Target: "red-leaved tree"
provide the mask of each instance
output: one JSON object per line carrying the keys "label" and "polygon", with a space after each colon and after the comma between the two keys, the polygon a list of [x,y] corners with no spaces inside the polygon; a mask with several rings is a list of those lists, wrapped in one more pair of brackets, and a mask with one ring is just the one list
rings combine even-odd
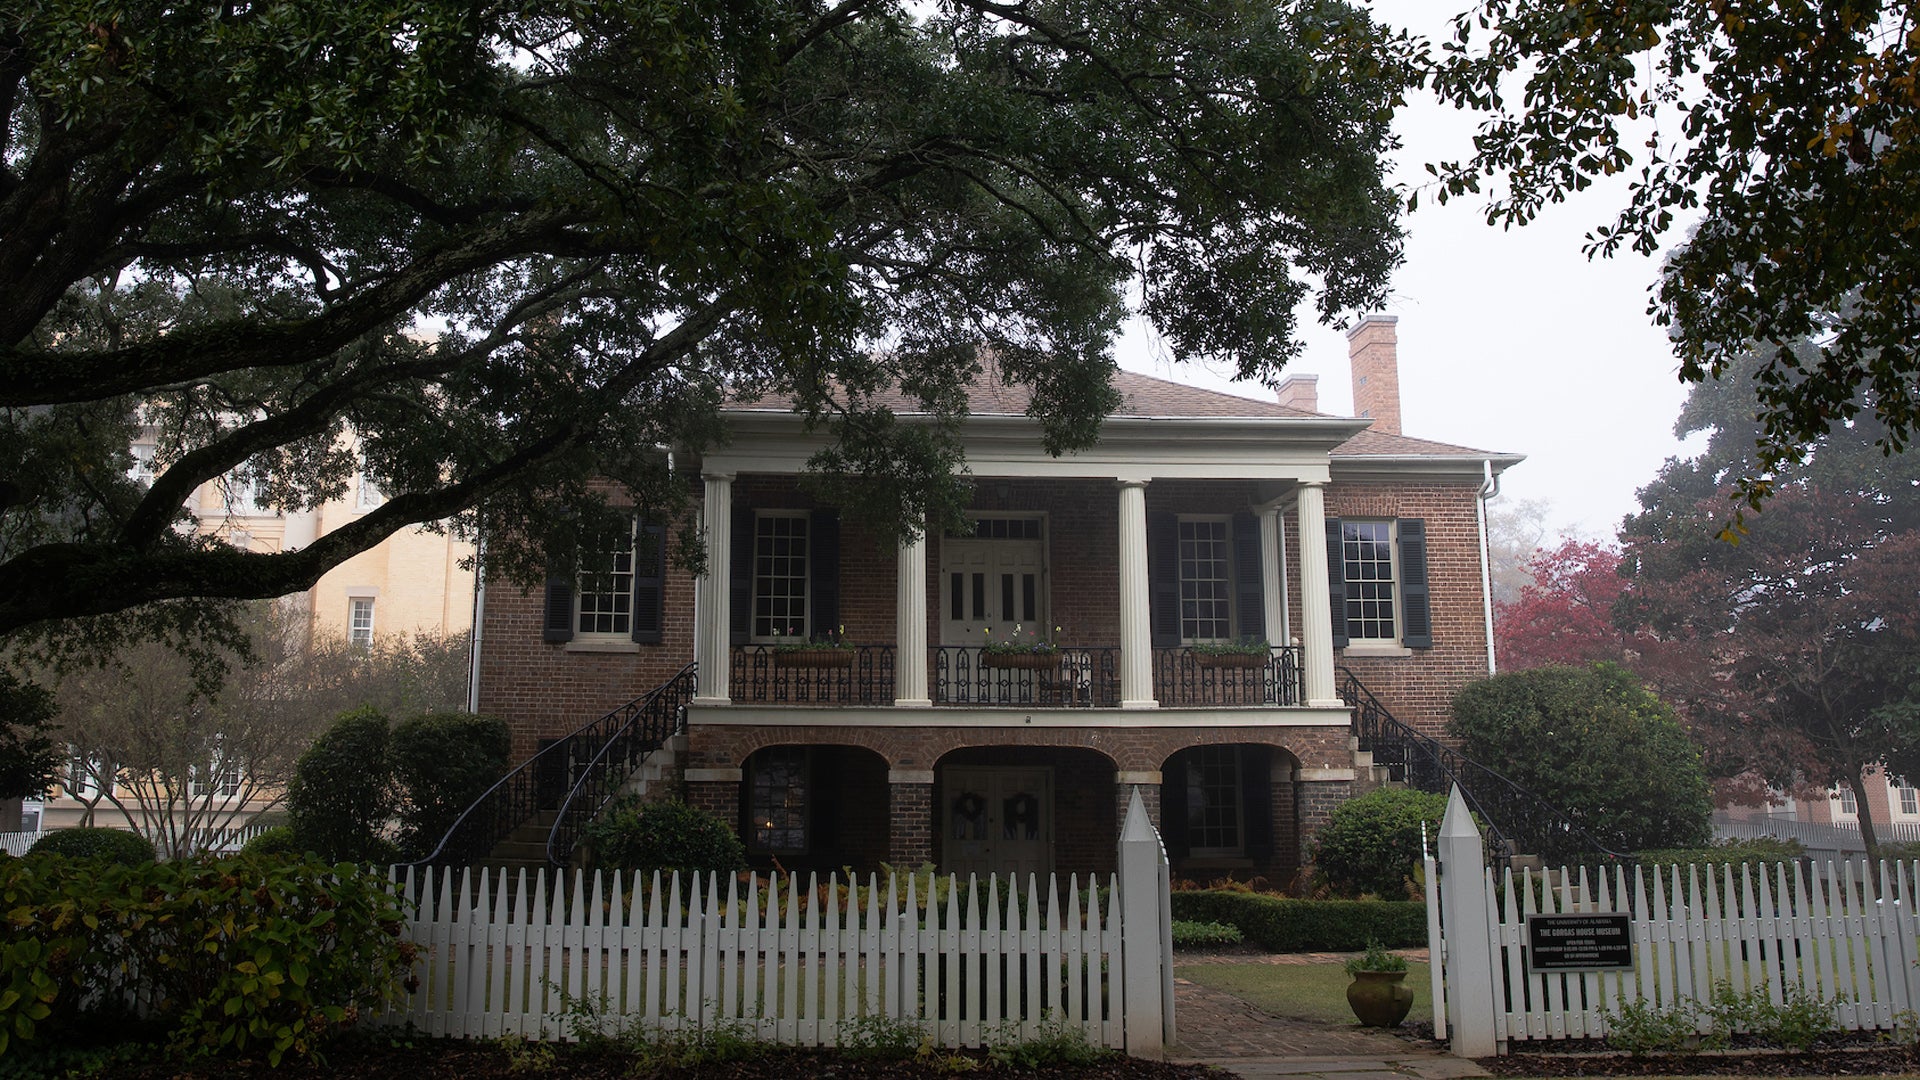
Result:
{"label": "red-leaved tree", "polygon": [[1611,613],[1625,583],[1619,574],[1620,552],[1614,545],[1568,538],[1555,548],[1538,550],[1527,566],[1532,579],[1512,602],[1495,606],[1495,641],[1497,664],[1503,670],[1520,670],[1549,665],[1582,666],[1599,660],[1624,663],[1630,658],[1632,635],[1615,627]]}

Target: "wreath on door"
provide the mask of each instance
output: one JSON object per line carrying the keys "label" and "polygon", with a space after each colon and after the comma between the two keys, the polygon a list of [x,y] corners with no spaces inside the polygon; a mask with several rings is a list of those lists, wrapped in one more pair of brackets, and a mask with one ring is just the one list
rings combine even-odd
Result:
{"label": "wreath on door", "polygon": [[1003,801],[1003,838],[1033,840],[1038,838],[1038,800],[1033,794],[1021,793],[1009,797]]}
{"label": "wreath on door", "polygon": [[985,818],[986,804],[985,798],[976,793],[966,792],[953,799],[951,811],[954,838],[962,840],[984,840],[987,832],[987,823]]}

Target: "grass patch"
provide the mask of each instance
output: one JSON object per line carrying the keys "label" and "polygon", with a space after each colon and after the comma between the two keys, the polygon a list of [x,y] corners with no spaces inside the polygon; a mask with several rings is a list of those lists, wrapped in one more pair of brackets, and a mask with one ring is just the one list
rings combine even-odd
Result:
{"label": "grass patch", "polygon": [[[1175,976],[1200,985],[1236,996],[1275,1016],[1332,1024],[1357,1025],[1344,994],[1352,980],[1339,964],[1316,964],[1212,963],[1175,966]],[[1432,1021],[1429,967],[1426,963],[1410,962],[1406,983],[1416,994],[1407,1022]]]}

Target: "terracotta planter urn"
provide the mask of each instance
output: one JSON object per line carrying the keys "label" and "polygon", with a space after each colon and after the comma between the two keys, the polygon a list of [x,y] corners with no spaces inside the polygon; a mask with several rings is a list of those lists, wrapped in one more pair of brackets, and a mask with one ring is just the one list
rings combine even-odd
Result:
{"label": "terracotta planter urn", "polygon": [[1404,985],[1406,971],[1360,971],[1352,973],[1354,980],[1346,991],[1349,1004],[1360,1023],[1365,1026],[1387,1028],[1399,1025],[1410,1012],[1414,996],[1412,988]]}

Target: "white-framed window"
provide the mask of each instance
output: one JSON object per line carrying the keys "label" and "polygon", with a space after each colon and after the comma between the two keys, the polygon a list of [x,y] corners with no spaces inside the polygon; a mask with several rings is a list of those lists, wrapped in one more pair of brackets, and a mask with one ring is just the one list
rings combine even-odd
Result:
{"label": "white-framed window", "polygon": [[349,611],[348,634],[350,645],[361,648],[369,648],[374,642],[374,615],[375,597],[354,597],[349,599]]}
{"label": "white-framed window", "polygon": [[370,474],[366,457],[363,452],[359,458],[359,467],[356,478],[356,509],[360,511],[370,511],[382,505],[386,499],[385,493]]}
{"label": "white-framed window", "polygon": [[72,799],[85,802],[97,799],[104,794],[99,778],[100,766],[97,760],[76,749],[71,751],[62,785],[65,794]]}
{"label": "white-framed window", "polygon": [[1846,816],[1856,816],[1858,812],[1858,804],[1851,786],[1842,785],[1838,788],[1839,808],[1839,814]]}
{"label": "white-framed window", "polygon": [[1207,746],[1188,751],[1184,757],[1186,788],[1188,841],[1190,853],[1195,856],[1238,856],[1244,853],[1243,809],[1240,749],[1233,746]]}
{"label": "white-framed window", "polygon": [[194,767],[189,778],[189,794],[196,796],[209,794],[207,784],[211,784],[210,794],[213,798],[225,801],[238,797],[243,785],[243,770],[237,757],[217,745],[209,761],[205,766]]}
{"label": "white-framed window", "polygon": [[810,782],[809,756],[805,747],[765,748],[752,756],[748,803],[749,843],[754,850],[773,852],[804,852],[808,846],[808,809]]}
{"label": "white-framed window", "polygon": [[575,634],[581,638],[627,639],[632,633],[635,551],[630,533],[625,549],[582,554],[582,561],[576,583]]}
{"label": "white-framed window", "polygon": [[259,481],[251,475],[235,472],[221,478],[220,485],[225,507],[229,514],[251,516],[271,515],[276,512],[264,504]]}
{"label": "white-framed window", "polygon": [[156,475],[155,468],[156,445],[148,443],[137,443],[132,445],[131,452],[133,461],[128,473],[129,478],[145,486],[151,486]]}
{"label": "white-framed window", "polygon": [[808,639],[813,631],[808,622],[810,540],[808,515],[804,512],[763,511],[756,513],[754,528],[752,638],[757,641],[771,641],[786,638]]}
{"label": "white-framed window", "polygon": [[1178,522],[1178,547],[1182,642],[1226,641],[1232,637],[1232,576],[1229,519],[1222,517],[1183,517]]}
{"label": "white-framed window", "polygon": [[1343,572],[1345,577],[1347,635],[1350,642],[1398,642],[1401,624],[1398,613],[1395,523],[1391,520],[1343,520],[1341,524]]}
{"label": "white-framed window", "polygon": [[1899,812],[1904,815],[1911,816],[1920,815],[1920,793],[1914,786],[1907,786],[1903,784],[1898,790],[1899,806]]}

